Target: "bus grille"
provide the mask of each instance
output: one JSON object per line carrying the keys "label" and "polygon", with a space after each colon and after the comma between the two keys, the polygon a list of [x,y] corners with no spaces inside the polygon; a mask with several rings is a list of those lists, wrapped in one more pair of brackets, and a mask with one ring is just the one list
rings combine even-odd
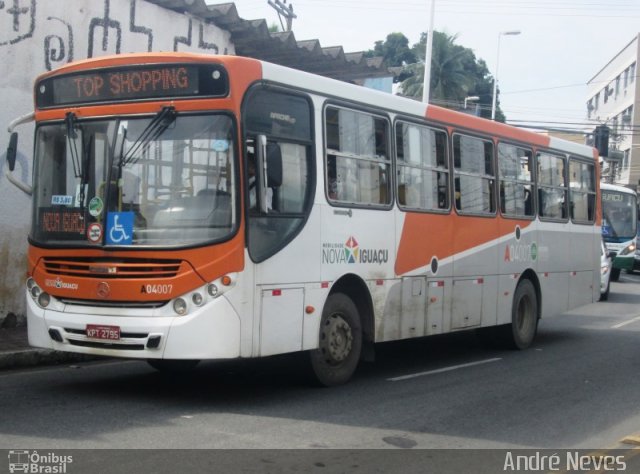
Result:
{"label": "bus grille", "polygon": [[66,298],[60,298],[61,302],[67,305],[82,306],[104,307],[107,308],[147,308],[152,309],[159,308],[165,305],[169,302],[168,300],[152,301],[119,301],[97,300],[89,300]]}
{"label": "bus grille", "polygon": [[101,259],[80,257],[48,257],[43,260],[46,272],[52,275],[75,277],[84,277],[104,279],[115,278],[141,279],[160,278],[171,278],[176,276],[180,268],[181,260],[144,259],[136,258]]}
{"label": "bus grille", "polygon": [[69,340],[69,344],[76,346],[94,348],[101,349],[124,350],[144,350],[145,348],[144,344],[120,344],[104,342],[87,341],[73,340]]}

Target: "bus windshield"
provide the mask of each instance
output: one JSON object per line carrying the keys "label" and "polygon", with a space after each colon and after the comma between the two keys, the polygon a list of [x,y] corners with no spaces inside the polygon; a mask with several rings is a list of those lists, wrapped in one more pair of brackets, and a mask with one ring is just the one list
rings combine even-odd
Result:
{"label": "bus windshield", "polygon": [[632,194],[623,193],[615,191],[602,189],[602,195],[603,213],[602,232],[603,236],[607,242],[621,242],[633,239],[636,235],[637,217],[636,196]]}
{"label": "bus windshield", "polygon": [[34,201],[31,238],[37,243],[48,244],[100,246],[107,245],[175,247],[196,245],[228,238],[236,227],[237,167],[235,154],[233,121],[230,116],[221,114],[177,115],[171,109],[164,109],[154,117],[81,121],[70,113],[63,123],[42,124],[36,131]]}

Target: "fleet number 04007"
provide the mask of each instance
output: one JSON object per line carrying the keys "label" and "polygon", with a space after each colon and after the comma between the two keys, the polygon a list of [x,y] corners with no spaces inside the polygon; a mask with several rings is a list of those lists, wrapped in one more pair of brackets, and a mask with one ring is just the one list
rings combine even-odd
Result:
{"label": "fleet number 04007", "polygon": [[164,295],[171,294],[172,290],[172,284],[148,284],[146,285],[142,285],[141,290],[141,294],[153,294]]}

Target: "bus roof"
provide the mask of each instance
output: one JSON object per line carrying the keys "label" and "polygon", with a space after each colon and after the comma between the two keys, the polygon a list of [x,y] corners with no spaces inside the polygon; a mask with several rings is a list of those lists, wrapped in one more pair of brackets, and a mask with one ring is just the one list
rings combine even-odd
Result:
{"label": "bus roof", "polygon": [[311,92],[319,93],[328,97],[348,101],[354,101],[385,109],[392,112],[422,119],[426,118],[444,124],[483,132],[509,139],[529,143],[563,152],[587,157],[594,160],[596,155],[594,148],[569,141],[486,119],[430,104],[428,105],[416,100],[352,84],[347,84],[343,82],[274,64],[262,61],[264,79],[287,85]]}
{"label": "bus roof", "polygon": [[600,186],[601,190],[615,191],[623,193],[628,194],[636,195],[637,193],[633,190],[627,187],[620,185],[613,184],[607,183],[601,183]]}

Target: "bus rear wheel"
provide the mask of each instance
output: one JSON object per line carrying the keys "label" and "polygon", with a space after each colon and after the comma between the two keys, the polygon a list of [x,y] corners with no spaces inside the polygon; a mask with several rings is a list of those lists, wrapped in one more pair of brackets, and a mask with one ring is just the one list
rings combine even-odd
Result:
{"label": "bus rear wheel", "polygon": [[329,296],[324,308],[320,323],[319,338],[319,347],[309,353],[312,374],[316,382],[323,386],[334,386],[346,383],[351,378],[357,367],[360,357],[362,346],[362,332],[359,314],[355,305],[349,297],[339,292]]}
{"label": "bus rear wheel", "polygon": [[150,366],[162,373],[172,374],[183,373],[188,371],[196,367],[200,361],[198,360],[190,360],[156,359],[148,359],[147,362]]}
{"label": "bus rear wheel", "polygon": [[535,289],[533,284],[530,280],[524,279],[518,285],[514,294],[512,309],[512,322],[500,328],[502,332],[500,340],[509,348],[522,350],[528,348],[532,343],[536,335],[538,322],[538,303]]}

